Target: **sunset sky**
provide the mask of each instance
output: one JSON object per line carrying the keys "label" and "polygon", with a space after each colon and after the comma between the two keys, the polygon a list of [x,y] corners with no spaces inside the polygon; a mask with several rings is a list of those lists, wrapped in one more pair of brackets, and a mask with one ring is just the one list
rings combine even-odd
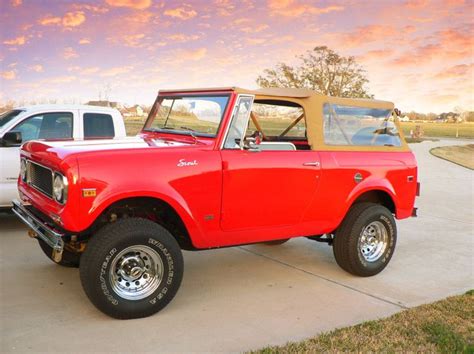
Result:
{"label": "sunset sky", "polygon": [[370,80],[369,91],[377,98],[393,101],[402,111],[439,112],[452,110],[456,107],[474,111],[473,86],[474,0],[416,0],[402,1],[380,0],[313,1],[305,0],[210,0],[204,1],[116,0],[78,1],[54,0],[0,0],[0,68],[1,82],[0,101],[43,99],[73,100],[81,102],[106,96],[113,101],[151,105],[158,90],[168,88],[222,86],[256,87],[255,78],[266,68],[272,67],[280,61],[294,64],[296,55],[320,45],[326,45],[343,55],[353,55],[367,71]]}

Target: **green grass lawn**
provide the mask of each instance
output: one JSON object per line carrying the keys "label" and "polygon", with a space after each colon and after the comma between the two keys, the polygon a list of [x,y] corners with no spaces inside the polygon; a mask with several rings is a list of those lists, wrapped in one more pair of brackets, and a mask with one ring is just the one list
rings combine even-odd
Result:
{"label": "green grass lawn", "polygon": [[[474,138],[474,123],[462,123],[458,124],[450,123],[424,123],[400,122],[401,126],[406,138],[410,137],[410,130],[415,130],[416,125],[421,125],[425,137],[456,137],[456,133],[458,133],[459,138]],[[141,129],[145,121],[145,118],[140,119],[132,118],[133,119],[124,118],[127,134],[127,135],[132,136],[137,134]],[[284,125],[275,128],[275,132],[279,133],[287,127],[286,121]]]}
{"label": "green grass lawn", "polygon": [[438,157],[449,161],[470,169],[474,171],[474,144],[467,144],[469,145],[457,146],[447,146],[434,148],[430,150],[431,154]]}
{"label": "green grass lawn", "polygon": [[141,131],[145,121],[145,119],[141,120],[129,120],[125,118],[124,120],[127,136],[134,136]]}
{"label": "green grass lawn", "polygon": [[352,352],[393,353],[397,352],[448,353],[474,353],[474,291],[473,290],[463,295],[451,297],[444,300],[403,311],[385,319],[367,322],[354,326],[335,330],[301,342],[291,343],[284,346],[265,348],[252,353],[303,353]]}
{"label": "green grass lawn", "polygon": [[457,131],[459,138],[474,138],[474,123],[424,123],[404,122],[400,122],[401,126],[406,138],[410,136],[410,130],[415,130],[416,125],[420,125],[424,132],[424,137],[456,137]]}

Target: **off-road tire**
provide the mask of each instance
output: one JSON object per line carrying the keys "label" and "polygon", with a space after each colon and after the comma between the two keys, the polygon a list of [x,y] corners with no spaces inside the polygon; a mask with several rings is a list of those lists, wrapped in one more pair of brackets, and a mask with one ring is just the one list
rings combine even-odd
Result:
{"label": "off-road tire", "polygon": [[282,240],[278,240],[268,241],[264,242],[265,245],[275,246],[283,244],[289,241],[291,239],[280,239]]}
{"label": "off-road tire", "polygon": [[52,257],[52,253],[53,251],[51,247],[42,240],[38,238],[38,242],[45,255],[56,264],[66,267],[74,268],[78,268],[80,264],[80,260],[81,256],[82,255],[74,253],[64,249],[63,251],[62,258],[60,262],[55,262]]}
{"label": "off-road tire", "polygon": [[[85,251],[82,256],[80,267],[80,277],[84,291],[93,304],[102,312],[117,319],[127,319],[147,317],[154,314],[162,309],[173,299],[179,288],[183,274],[183,259],[180,247],[172,235],[163,227],[149,220],[138,218],[128,218],[119,220],[100,229],[90,240]],[[156,290],[142,299],[127,299],[120,295],[114,290],[111,278],[111,267],[119,261],[113,259],[120,256],[120,252],[130,247],[144,247],[154,251],[154,255],[160,257],[162,263],[163,275]]]}
{"label": "off-road tire", "polygon": [[[397,233],[396,224],[393,215],[388,209],[381,205],[373,203],[364,202],[356,204],[351,208],[335,234],[333,246],[333,252],[337,263],[341,268],[350,273],[359,276],[366,277],[375,275],[381,272],[388,264],[393,254],[396,245]],[[359,241],[365,228],[374,221],[380,222],[385,227],[388,237],[387,245],[384,251],[377,260],[370,262],[366,260],[359,246]]]}

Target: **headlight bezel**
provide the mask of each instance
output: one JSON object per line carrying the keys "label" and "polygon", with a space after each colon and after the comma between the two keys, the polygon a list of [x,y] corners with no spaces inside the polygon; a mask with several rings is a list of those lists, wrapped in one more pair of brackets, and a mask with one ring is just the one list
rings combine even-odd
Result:
{"label": "headlight bezel", "polygon": [[[58,172],[54,172],[53,176],[53,181],[52,196],[54,200],[60,204],[64,204],[67,202],[68,192],[68,182],[66,177],[60,173]],[[61,189],[61,193],[58,198],[57,191],[58,185],[59,185]]]}

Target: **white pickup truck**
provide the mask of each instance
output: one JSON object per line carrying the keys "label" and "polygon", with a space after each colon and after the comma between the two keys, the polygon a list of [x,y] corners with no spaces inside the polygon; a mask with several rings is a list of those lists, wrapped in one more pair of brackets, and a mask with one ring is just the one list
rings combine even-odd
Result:
{"label": "white pickup truck", "polygon": [[39,139],[61,141],[124,138],[126,134],[123,118],[119,111],[113,108],[83,105],[37,105],[17,108],[0,114],[0,208],[11,208],[11,201],[18,198],[17,187],[17,180],[20,168],[19,149],[23,142]]}

